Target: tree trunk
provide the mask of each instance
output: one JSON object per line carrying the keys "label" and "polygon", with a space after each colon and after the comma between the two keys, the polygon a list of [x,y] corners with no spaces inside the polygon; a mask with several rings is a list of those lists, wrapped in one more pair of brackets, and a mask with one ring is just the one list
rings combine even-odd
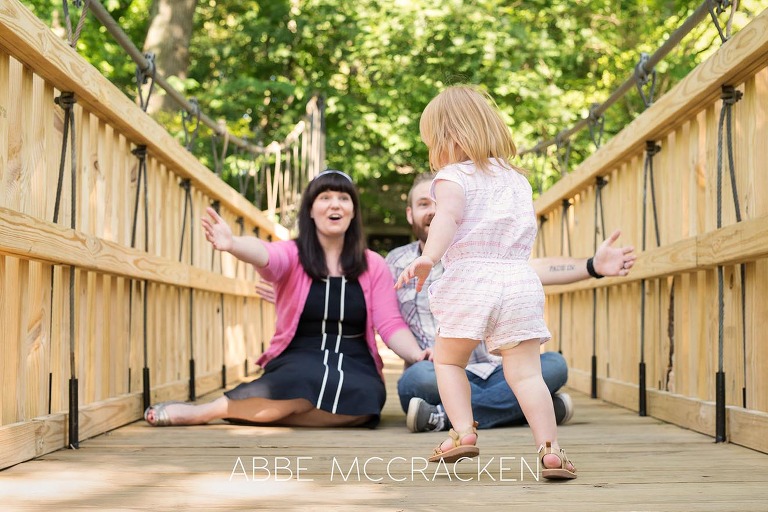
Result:
{"label": "tree trunk", "polygon": [[[193,21],[197,0],[154,0],[152,12],[152,19],[144,44],[144,52],[151,52],[155,54],[156,72],[165,78],[175,76],[182,80],[186,78],[189,65],[189,46],[193,29]],[[153,113],[162,110],[176,110],[180,108],[176,103],[166,95],[156,89],[151,98],[147,111]]]}

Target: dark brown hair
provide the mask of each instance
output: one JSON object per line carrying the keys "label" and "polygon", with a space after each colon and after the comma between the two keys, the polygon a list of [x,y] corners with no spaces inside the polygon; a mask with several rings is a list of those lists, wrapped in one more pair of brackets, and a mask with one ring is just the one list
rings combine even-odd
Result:
{"label": "dark brown hair", "polygon": [[313,279],[321,279],[328,276],[327,264],[324,251],[319,241],[314,220],[311,216],[312,205],[319,194],[326,191],[331,191],[347,193],[352,197],[354,216],[345,234],[341,258],[341,265],[344,276],[350,279],[356,279],[367,270],[366,245],[363,229],[359,196],[356,188],[347,175],[340,172],[325,172],[314,178],[309,184],[303,195],[298,218],[299,233],[296,239],[300,263],[307,274]]}

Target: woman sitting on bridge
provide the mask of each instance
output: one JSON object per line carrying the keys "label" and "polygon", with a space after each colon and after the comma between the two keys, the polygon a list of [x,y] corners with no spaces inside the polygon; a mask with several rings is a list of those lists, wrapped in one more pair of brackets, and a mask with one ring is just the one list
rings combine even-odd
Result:
{"label": "woman sitting on bridge", "polygon": [[359,197],[351,178],[343,172],[328,169],[315,177],[304,192],[299,213],[299,234],[296,240],[269,243],[254,237],[233,236],[231,229],[213,209],[208,208],[209,219],[202,219],[206,237],[217,250],[226,251],[254,266],[262,277],[275,285],[277,324],[269,349],[257,361],[265,370],[260,378],[238,386],[212,402],[204,404],[163,403],[149,407],[145,413],[146,421],[155,426],[203,424],[216,419],[226,419],[235,423],[322,427],[362,426],[373,427],[378,424],[386,393],[381,371],[383,364],[376,347],[374,328],[399,356],[411,363],[430,357],[432,349],[422,350],[400,315],[389,269],[381,256],[365,248]]}

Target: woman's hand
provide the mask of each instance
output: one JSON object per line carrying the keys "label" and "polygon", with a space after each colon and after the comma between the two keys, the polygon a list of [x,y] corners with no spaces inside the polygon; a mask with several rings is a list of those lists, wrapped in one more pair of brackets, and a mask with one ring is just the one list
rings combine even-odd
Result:
{"label": "woman's hand", "polygon": [[210,217],[210,220],[204,217],[202,219],[202,223],[205,233],[206,239],[212,244],[214,248],[220,251],[230,251],[233,246],[233,235],[231,229],[227,224],[216,212],[212,207],[207,207],[206,211]]}
{"label": "woman's hand", "polygon": [[405,285],[409,280],[417,278],[416,291],[420,292],[431,270],[434,266],[435,262],[427,256],[422,255],[412,262],[407,268],[403,270],[396,283],[394,288],[398,289]]}

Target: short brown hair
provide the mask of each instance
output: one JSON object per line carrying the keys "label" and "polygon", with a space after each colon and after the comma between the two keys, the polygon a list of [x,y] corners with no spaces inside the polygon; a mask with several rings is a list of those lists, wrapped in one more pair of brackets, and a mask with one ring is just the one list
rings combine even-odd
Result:
{"label": "short brown hair", "polygon": [[429,181],[431,182],[433,178],[432,174],[428,172],[424,172],[417,175],[414,179],[411,187],[409,190],[407,197],[407,206],[412,207],[413,192],[416,187],[421,184]]}

